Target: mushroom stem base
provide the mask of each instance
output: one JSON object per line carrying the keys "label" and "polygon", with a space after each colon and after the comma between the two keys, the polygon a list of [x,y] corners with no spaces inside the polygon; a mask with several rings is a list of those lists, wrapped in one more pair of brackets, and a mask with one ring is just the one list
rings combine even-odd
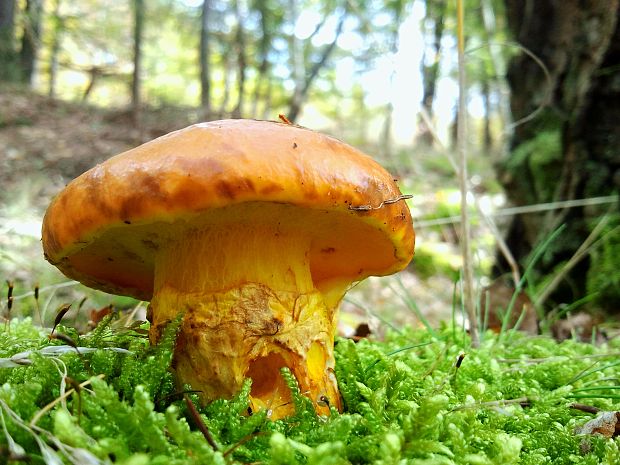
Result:
{"label": "mushroom stem base", "polygon": [[[252,378],[251,400],[253,412],[266,409],[271,418],[280,418],[294,413],[290,391],[280,373],[281,368],[288,367],[296,378],[302,391],[315,405],[318,413],[329,414],[329,404],[340,409],[340,399],[334,374],[333,337],[335,313],[323,304],[319,291],[303,294],[277,292],[261,284],[247,284],[228,291],[204,296],[197,301],[190,302],[183,298],[185,313],[175,353],[175,370],[180,381],[202,391],[201,397],[206,402],[219,398],[230,398],[239,391],[246,377]],[[163,291],[153,303],[153,315],[166,301],[179,300]],[[167,321],[157,318],[152,326],[151,339],[155,342]]]}
{"label": "mushroom stem base", "polygon": [[[276,229],[266,226],[232,227],[223,226],[185,235],[169,247],[156,261],[155,293],[150,307],[152,323],[150,337],[153,343],[157,342],[164,326],[182,311],[184,315],[175,351],[174,366],[179,381],[201,391],[204,402],[235,396],[246,378],[252,378],[251,401],[253,411],[266,409],[270,418],[278,418],[292,414],[294,410],[290,391],[279,371],[286,366],[297,379],[301,392],[311,400],[320,414],[329,414],[329,406],[341,407],[334,371],[333,343],[339,297],[323,293],[314,287],[307,259],[308,241],[304,235],[280,226]],[[212,246],[217,237],[217,250]]]}

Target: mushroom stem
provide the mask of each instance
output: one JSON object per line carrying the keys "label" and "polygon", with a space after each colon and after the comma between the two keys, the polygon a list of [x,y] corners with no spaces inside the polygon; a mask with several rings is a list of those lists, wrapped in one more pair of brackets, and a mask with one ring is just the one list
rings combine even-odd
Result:
{"label": "mushroom stem", "polygon": [[252,378],[251,400],[253,411],[267,409],[271,418],[279,418],[294,412],[290,392],[278,370],[287,366],[299,382],[301,391],[311,399],[319,413],[329,414],[327,404],[341,408],[334,371],[333,343],[339,298],[325,295],[314,286],[308,257],[311,243],[310,235],[289,221],[287,225],[273,221],[252,222],[251,226],[241,220],[219,222],[184,232],[159,251],[155,264],[154,296],[151,302],[152,321],[151,340],[156,343],[164,326],[180,312],[185,313],[175,353],[175,370],[180,381],[202,391],[202,398],[205,402],[224,397],[229,398],[239,391],[246,377]]}

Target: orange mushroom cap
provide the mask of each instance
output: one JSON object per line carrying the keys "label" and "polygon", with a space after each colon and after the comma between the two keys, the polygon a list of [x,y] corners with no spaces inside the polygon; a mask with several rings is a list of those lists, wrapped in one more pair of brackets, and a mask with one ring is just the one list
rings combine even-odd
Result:
{"label": "orange mushroom cap", "polygon": [[91,287],[148,301],[153,295],[154,255],[181,227],[192,227],[238,205],[254,208],[258,217],[265,203],[282,205],[306,211],[312,230],[312,245],[309,254],[310,269],[315,282],[344,278],[359,280],[371,275],[387,275],[403,269],[413,257],[414,235],[410,213],[405,201],[397,201],[401,193],[391,175],[369,157],[341,141],[308,129],[281,123],[251,120],[224,120],[197,124],[169,134],[113,157],[76,178],[53,200],[45,215],[42,233],[43,247],[46,258],[66,275]]}

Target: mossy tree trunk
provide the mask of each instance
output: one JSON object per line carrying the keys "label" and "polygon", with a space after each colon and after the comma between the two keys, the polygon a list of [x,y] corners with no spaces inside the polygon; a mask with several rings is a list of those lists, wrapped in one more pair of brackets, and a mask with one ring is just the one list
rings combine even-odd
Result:
{"label": "mossy tree trunk", "polygon": [[[552,0],[505,0],[507,20],[514,39],[538,57],[546,66],[548,74],[525,52],[515,56],[510,63],[507,76],[511,90],[511,106],[514,120],[527,119],[514,128],[510,156],[498,167],[501,181],[511,202],[516,205],[524,205],[613,195],[619,193],[620,179],[620,2],[616,0],[591,0],[585,8],[579,0],[556,1]],[[567,209],[558,208],[544,213],[515,216],[508,227],[507,242],[516,258],[524,265],[533,247],[563,222],[567,227],[561,237],[554,243],[536,266],[534,278],[540,283],[543,277],[556,273],[586,239],[599,218],[610,210],[610,204]],[[592,286],[600,267],[592,253],[572,269],[550,298],[549,305],[572,302],[594,292]],[[619,291],[607,292],[612,286],[598,295],[597,302],[620,310]],[[605,244],[613,243],[620,250],[620,233],[604,235]],[[498,258],[498,272],[506,271],[505,262]],[[618,215],[618,206],[611,205],[612,214]],[[615,258],[618,270],[620,266],[620,252]],[[617,226],[620,222],[617,217],[610,222]]]}

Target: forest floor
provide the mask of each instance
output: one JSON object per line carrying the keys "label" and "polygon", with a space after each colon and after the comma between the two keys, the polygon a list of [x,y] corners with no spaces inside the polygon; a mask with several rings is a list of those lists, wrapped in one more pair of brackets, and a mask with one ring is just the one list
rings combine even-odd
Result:
{"label": "forest floor", "polygon": [[[142,127],[138,128],[133,124],[131,113],[126,110],[113,110],[49,98],[17,88],[0,89],[0,146],[4,154],[0,159],[0,178],[3,188],[0,192],[0,200],[10,200],[27,180],[33,199],[40,199],[40,207],[46,206],[50,196],[67,182],[101,161],[139,144],[191,123],[190,113],[181,109],[149,110],[144,112]],[[32,180],[39,177],[45,182],[37,190],[32,188]]]}

